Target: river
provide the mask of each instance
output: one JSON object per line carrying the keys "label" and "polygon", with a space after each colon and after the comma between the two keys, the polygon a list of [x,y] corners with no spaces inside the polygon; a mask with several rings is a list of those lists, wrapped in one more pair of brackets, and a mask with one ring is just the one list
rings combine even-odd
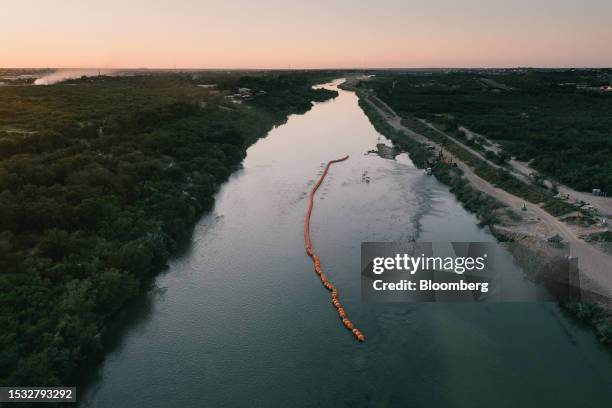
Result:
{"label": "river", "polygon": [[[457,202],[447,188],[414,167],[405,154],[392,161],[367,152],[386,139],[378,134],[360,109],[354,93],[340,90],[337,98],[316,105],[304,115],[294,115],[250,148],[241,168],[219,189],[214,210],[199,221],[189,247],[170,261],[168,270],[157,276],[152,290],[133,305],[120,317],[114,343],[81,398],[81,406],[92,407],[368,407],[373,406],[450,407],[604,407],[612,401],[612,366],[610,353],[600,346],[589,329],[565,316],[554,303],[464,304],[375,304],[360,302],[360,242],[417,239],[424,241],[495,241]],[[347,313],[368,338],[361,345],[343,328],[304,251],[303,224],[308,192],[327,161],[349,154],[351,159],[333,166],[317,196],[311,230],[315,249],[329,278],[338,289]],[[340,80],[325,86],[335,90]],[[367,170],[371,183],[361,180]]]}

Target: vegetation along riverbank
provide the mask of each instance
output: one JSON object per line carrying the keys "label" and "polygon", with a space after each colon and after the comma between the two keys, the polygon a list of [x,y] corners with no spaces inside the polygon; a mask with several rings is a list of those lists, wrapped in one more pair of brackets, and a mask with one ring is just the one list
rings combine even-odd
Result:
{"label": "vegetation along riverbank", "polygon": [[211,209],[217,187],[239,166],[249,146],[292,114],[308,112],[314,101],[322,101],[338,95],[334,91],[312,88],[313,84],[329,78],[324,72],[299,73],[257,72],[214,73],[216,72],[162,73],[85,77],[48,86],[18,85],[0,87],[0,327],[0,383],[4,385],[61,385],[78,383],[77,374],[84,364],[101,356],[105,323],[129,301],[146,288],[148,279],[165,267],[168,257],[190,234],[193,226],[204,211]]}
{"label": "vegetation along riverbank", "polygon": [[[511,158],[500,150],[494,155],[484,156],[425,119],[404,111],[401,115],[379,97],[376,90],[378,79],[352,78],[343,87],[356,91],[360,98],[360,105],[377,130],[389,137],[397,148],[407,151],[417,167],[424,168],[429,167],[434,175],[449,187],[466,208],[476,214],[482,224],[488,225],[493,233],[499,240],[516,242],[533,255],[546,258],[558,243],[571,244],[572,253],[579,257],[582,287],[599,295],[588,299],[596,303],[576,303],[565,305],[568,310],[594,327],[600,340],[605,343],[612,344],[612,329],[609,302],[612,284],[606,270],[611,261],[609,253],[600,247],[588,244],[583,238],[599,234],[608,227],[596,211],[560,198],[553,189],[522,177],[502,164]],[[382,81],[390,81],[383,75]],[[437,116],[430,112],[429,118]]]}

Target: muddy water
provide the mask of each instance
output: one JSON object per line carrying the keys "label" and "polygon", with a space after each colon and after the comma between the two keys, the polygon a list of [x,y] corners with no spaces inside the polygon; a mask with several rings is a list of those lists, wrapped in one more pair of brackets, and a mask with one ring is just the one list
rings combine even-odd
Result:
{"label": "muddy water", "polygon": [[[368,304],[360,302],[359,257],[360,242],[417,239],[425,241],[494,241],[440,183],[414,167],[405,154],[392,161],[367,153],[383,140],[359,108],[355,94],[341,90],[337,99],[316,105],[306,115],[294,116],[250,148],[243,167],[220,189],[213,212],[198,223],[189,249],[171,261],[169,270],[157,277],[154,290],[128,310],[105,362],[82,397],[84,407],[337,407],[401,406],[420,407],[607,407],[612,397],[612,365],[609,353],[601,348],[590,331],[566,318],[554,304]],[[350,160],[334,165],[319,192],[311,228],[315,249],[329,278],[337,286],[350,317],[367,336],[366,343],[358,344],[340,324],[327,292],[321,286],[304,251],[302,223],[307,203],[306,195],[327,161],[349,154]],[[371,182],[362,181],[364,171]]]}

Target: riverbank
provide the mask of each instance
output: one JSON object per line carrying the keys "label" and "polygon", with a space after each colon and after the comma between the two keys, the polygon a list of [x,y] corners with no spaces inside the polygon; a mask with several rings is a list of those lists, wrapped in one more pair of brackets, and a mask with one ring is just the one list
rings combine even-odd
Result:
{"label": "riverbank", "polygon": [[[405,152],[391,160],[369,153],[378,143],[391,144],[371,123],[359,106],[356,93],[340,90],[336,99],[316,104],[306,115],[295,115],[250,147],[240,169],[219,189],[212,212],[198,222],[187,250],[170,260],[168,271],[157,276],[146,306],[129,308],[132,315],[87,389],[80,388],[82,408],[147,406],[151,408],[245,406],[270,407],[288,405],[303,408],[315,406],[473,406],[475,394],[481,406],[499,405],[499,396],[508,394],[501,405],[511,407],[579,407],[587,395],[593,406],[601,406],[610,400],[609,380],[612,374],[608,353],[586,327],[568,319],[556,305],[531,303],[510,304],[438,303],[371,303],[361,300],[360,242],[403,241],[408,239],[495,242],[488,230],[477,227],[478,219],[464,209],[444,185],[415,167]],[[349,314],[368,338],[360,344],[342,327],[304,249],[303,223],[309,192],[329,160],[348,154],[350,159],[333,168],[319,190],[311,227],[315,250],[328,277],[333,281]],[[504,268],[512,278],[522,276],[521,269],[504,250]],[[333,383],[329,392],[313,393],[312,389],[323,389]],[[333,91],[340,80],[324,86]]]}
{"label": "riverbank", "polygon": [[[406,125],[418,123],[400,117],[387,105],[369,91],[355,87],[358,82],[368,78],[352,78],[340,87],[356,92],[359,98],[359,104],[377,130],[392,140],[397,147],[408,152],[415,165],[420,168],[431,167],[434,175],[442,182],[447,185],[468,210],[476,214],[482,224],[488,225],[498,240],[515,242],[536,257],[548,258],[557,244],[556,236],[570,244],[571,255],[579,258],[580,267],[580,283],[584,293],[584,300],[596,303],[590,306],[582,303],[565,305],[577,317],[593,326],[599,339],[605,344],[612,345],[612,302],[612,277],[607,274],[607,265],[612,265],[612,257],[604,251],[581,240],[577,232],[555,217],[550,213],[567,214],[571,209],[567,204],[528,189],[516,180],[504,183],[505,175],[494,186],[477,173],[480,165],[480,175],[494,177],[481,163],[450,141],[445,140],[444,134],[423,136],[422,128]],[[433,162],[432,145],[443,159]],[[499,187],[504,185],[520,197]],[[533,199],[537,204],[532,203],[526,199]],[[545,205],[539,205],[543,200]]]}
{"label": "riverbank", "polygon": [[[336,97],[338,92],[311,87],[325,75],[318,73],[244,75],[212,72],[199,74],[163,73],[141,76],[84,78],[42,87],[28,86],[5,87],[0,94],[0,271],[0,319],[3,329],[0,333],[0,384],[22,386],[80,384],[84,370],[88,372],[103,358],[107,324],[128,304],[148,289],[152,278],[166,267],[169,258],[191,235],[195,224],[213,205],[220,185],[239,169],[248,148],[272,129],[286,122],[289,115],[306,113],[316,102]],[[23,130],[19,133],[2,131],[8,127]],[[229,95],[242,88],[240,99]],[[204,88],[201,83],[217,85]]]}

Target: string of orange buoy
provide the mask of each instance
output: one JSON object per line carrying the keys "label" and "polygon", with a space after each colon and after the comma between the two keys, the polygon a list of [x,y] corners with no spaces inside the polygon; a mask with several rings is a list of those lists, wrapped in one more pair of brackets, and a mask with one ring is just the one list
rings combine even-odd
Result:
{"label": "string of orange buoy", "polygon": [[309,228],[311,215],[314,203],[314,197],[316,192],[322,183],[328,173],[329,169],[332,164],[347,160],[349,157],[348,155],[339,159],[329,161],[326,166],[322,174],[310,192],[308,209],[306,215],[304,223],[304,235],[306,247],[306,251],[313,261],[315,271],[319,277],[323,285],[331,294],[332,303],[336,310],[344,326],[351,331],[355,338],[359,341],[364,341],[365,337],[361,331],[354,327],[340,303],[337,290],[321,270],[319,258],[313,253]]}

